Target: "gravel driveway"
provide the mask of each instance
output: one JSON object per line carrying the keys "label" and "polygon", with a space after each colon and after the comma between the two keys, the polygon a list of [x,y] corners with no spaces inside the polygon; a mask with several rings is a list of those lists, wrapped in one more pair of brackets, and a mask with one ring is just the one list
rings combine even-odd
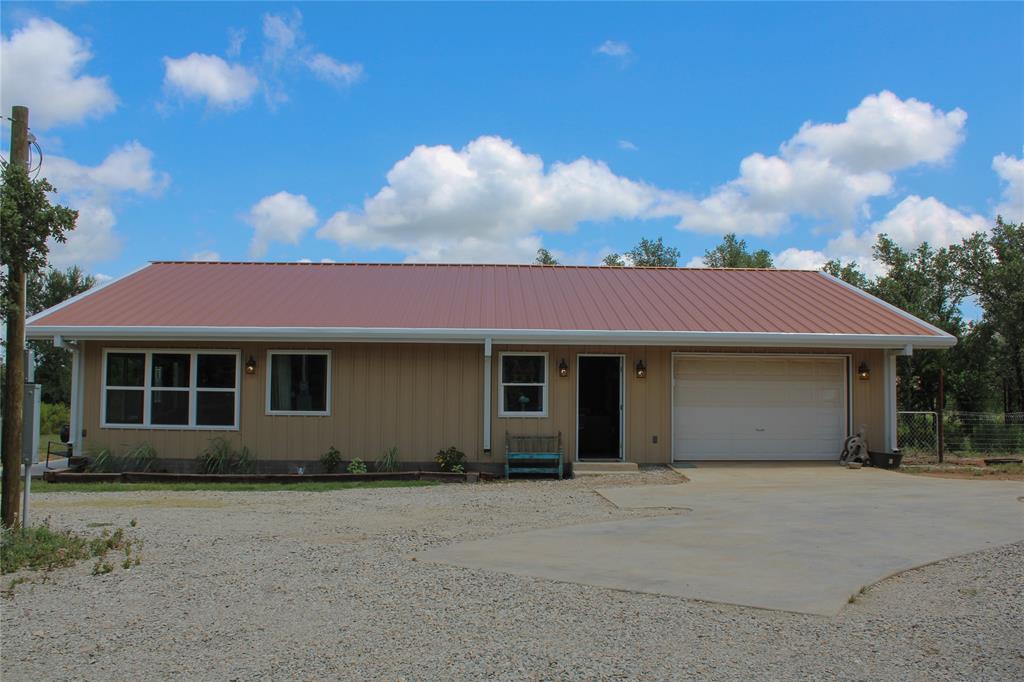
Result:
{"label": "gravel driveway", "polygon": [[50,516],[52,525],[86,530],[89,523],[139,524],[129,531],[144,541],[142,565],[93,577],[88,563],[54,573],[47,581],[21,585],[3,603],[2,679],[7,680],[82,679],[513,679],[681,679],[1020,680],[1024,675],[1024,547],[1018,544],[913,570],[875,586],[834,617],[805,616],[556,582],[411,560],[414,553],[446,543],[529,529],[671,514],[670,510],[620,510],[593,492],[595,487],[670,483],[676,474],[661,469],[631,477],[326,492],[176,493],[59,493],[35,496],[36,514]]}

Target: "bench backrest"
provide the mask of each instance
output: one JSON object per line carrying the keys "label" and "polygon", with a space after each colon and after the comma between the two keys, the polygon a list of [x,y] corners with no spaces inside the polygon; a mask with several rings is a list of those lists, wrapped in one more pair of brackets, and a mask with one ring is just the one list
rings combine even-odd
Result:
{"label": "bench backrest", "polygon": [[551,436],[517,436],[506,433],[506,453],[562,453],[561,438],[560,431],[557,435]]}

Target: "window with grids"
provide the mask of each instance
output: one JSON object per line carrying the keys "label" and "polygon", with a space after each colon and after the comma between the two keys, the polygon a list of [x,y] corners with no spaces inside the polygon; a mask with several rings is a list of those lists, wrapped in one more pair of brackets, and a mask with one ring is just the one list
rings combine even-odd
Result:
{"label": "window with grids", "polygon": [[500,353],[499,401],[499,415],[528,417],[547,416],[547,353]]}
{"label": "window with grids", "polygon": [[113,427],[233,429],[238,427],[239,373],[240,354],[236,351],[205,351],[183,350],[154,351],[146,350],[111,350],[104,353],[104,380],[102,400],[103,425]]}

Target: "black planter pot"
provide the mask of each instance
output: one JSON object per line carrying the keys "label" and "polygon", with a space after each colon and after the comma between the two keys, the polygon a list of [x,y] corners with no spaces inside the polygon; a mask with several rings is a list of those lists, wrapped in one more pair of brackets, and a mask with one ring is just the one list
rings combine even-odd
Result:
{"label": "black planter pot", "polygon": [[900,467],[903,455],[897,451],[891,453],[869,452],[869,457],[871,465],[875,467],[889,469],[896,469]]}

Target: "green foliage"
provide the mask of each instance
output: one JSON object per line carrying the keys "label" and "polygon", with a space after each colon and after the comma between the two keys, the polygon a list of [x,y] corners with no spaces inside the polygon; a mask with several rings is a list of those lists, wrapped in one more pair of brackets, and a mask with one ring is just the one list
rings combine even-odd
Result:
{"label": "green foliage", "polygon": [[209,445],[196,459],[196,468],[199,473],[216,474],[249,473],[253,471],[255,464],[247,447],[243,446],[240,450],[236,450],[229,440],[223,437],[217,437],[209,440]]}
{"label": "green foliage", "polygon": [[337,469],[341,462],[341,454],[337,449],[331,446],[328,451],[321,455],[320,460],[321,465],[326,473],[334,473]]}
{"label": "green foliage", "polygon": [[460,472],[464,471],[465,454],[457,449],[454,445],[445,450],[439,450],[434,459],[441,471],[450,472]]}
{"label": "green foliage", "polygon": [[951,248],[951,258],[965,295],[973,295],[984,312],[983,322],[992,333],[991,357],[994,373],[1005,381],[1006,393],[1002,408],[1007,411],[1024,411],[1024,224],[1007,223],[997,216],[996,224],[990,233],[978,233]]}
{"label": "green foliage", "polygon": [[157,450],[147,443],[141,443],[128,450],[125,454],[118,456],[108,449],[102,449],[90,457],[90,462],[87,468],[89,472],[106,473],[131,472],[146,472],[156,470],[158,462]]}
{"label": "green foliage", "polygon": [[610,267],[625,267],[626,264],[622,256],[616,253],[609,253],[602,260],[602,265]]}
{"label": "green foliage", "polygon": [[826,262],[822,267],[822,271],[856,287],[864,289],[869,285],[869,279],[860,269],[856,262],[851,261],[844,264],[840,259],[833,259]]}
{"label": "green foliage", "polygon": [[347,472],[351,474],[362,474],[367,473],[367,465],[359,458],[354,458],[347,466]]}
{"label": "green foliage", "polygon": [[535,263],[541,265],[558,265],[559,263],[547,248],[539,248],[537,252]]}
{"label": "green foliage", "polygon": [[[0,232],[0,263],[21,263],[27,275],[41,271],[46,266],[48,251],[48,239],[63,244],[67,232],[74,229],[78,214],[75,210],[59,205],[52,205],[48,197],[57,190],[45,179],[32,180],[24,167],[19,164],[9,163],[3,165],[0,187],[0,224],[3,228]],[[5,313],[12,310],[19,302],[12,300],[6,268],[0,268],[0,307]]]}
{"label": "green foliage", "polygon": [[764,249],[751,253],[748,249],[746,240],[738,239],[736,233],[729,233],[724,236],[721,244],[710,250],[705,251],[703,262],[706,267],[721,268],[773,268],[774,266],[770,252]]}
{"label": "green foliage", "polygon": [[[32,315],[54,306],[93,287],[96,282],[94,277],[86,274],[76,265],[65,270],[50,268],[43,273],[30,273],[27,279],[27,314]],[[42,385],[42,398],[44,402],[69,404],[70,400],[70,377],[71,354],[67,348],[55,348],[51,340],[27,341],[27,346],[35,352],[36,364],[36,382]]]}
{"label": "green foliage", "polygon": [[42,402],[40,408],[40,432],[43,434],[58,434],[63,426],[69,423],[70,416],[68,405],[62,404],[53,404]]}
{"label": "green foliage", "polygon": [[636,267],[673,267],[677,266],[680,255],[678,248],[665,246],[662,236],[654,240],[650,240],[642,237],[639,243],[623,255],[612,253],[605,256],[602,262],[604,266],[619,267],[631,266]]}
{"label": "green foliage", "polygon": [[381,457],[375,464],[376,471],[381,472],[394,472],[399,470],[399,451],[396,445],[386,449]]}
{"label": "green foliage", "polygon": [[[103,564],[102,560],[109,551],[123,551],[127,559],[140,545],[139,541],[128,539],[123,529],[117,529],[112,533],[105,528],[100,536],[91,538],[71,531],[50,529],[48,522],[25,529],[3,529],[2,534],[2,547],[0,551],[0,572],[9,573],[25,568],[35,570],[49,570],[72,565],[83,559],[97,558],[97,564]],[[114,569],[109,569],[100,572],[107,573]]]}
{"label": "green foliage", "polygon": [[662,236],[653,241],[644,238],[626,254],[634,267],[675,267],[678,263],[680,253],[677,248],[665,246]]}

